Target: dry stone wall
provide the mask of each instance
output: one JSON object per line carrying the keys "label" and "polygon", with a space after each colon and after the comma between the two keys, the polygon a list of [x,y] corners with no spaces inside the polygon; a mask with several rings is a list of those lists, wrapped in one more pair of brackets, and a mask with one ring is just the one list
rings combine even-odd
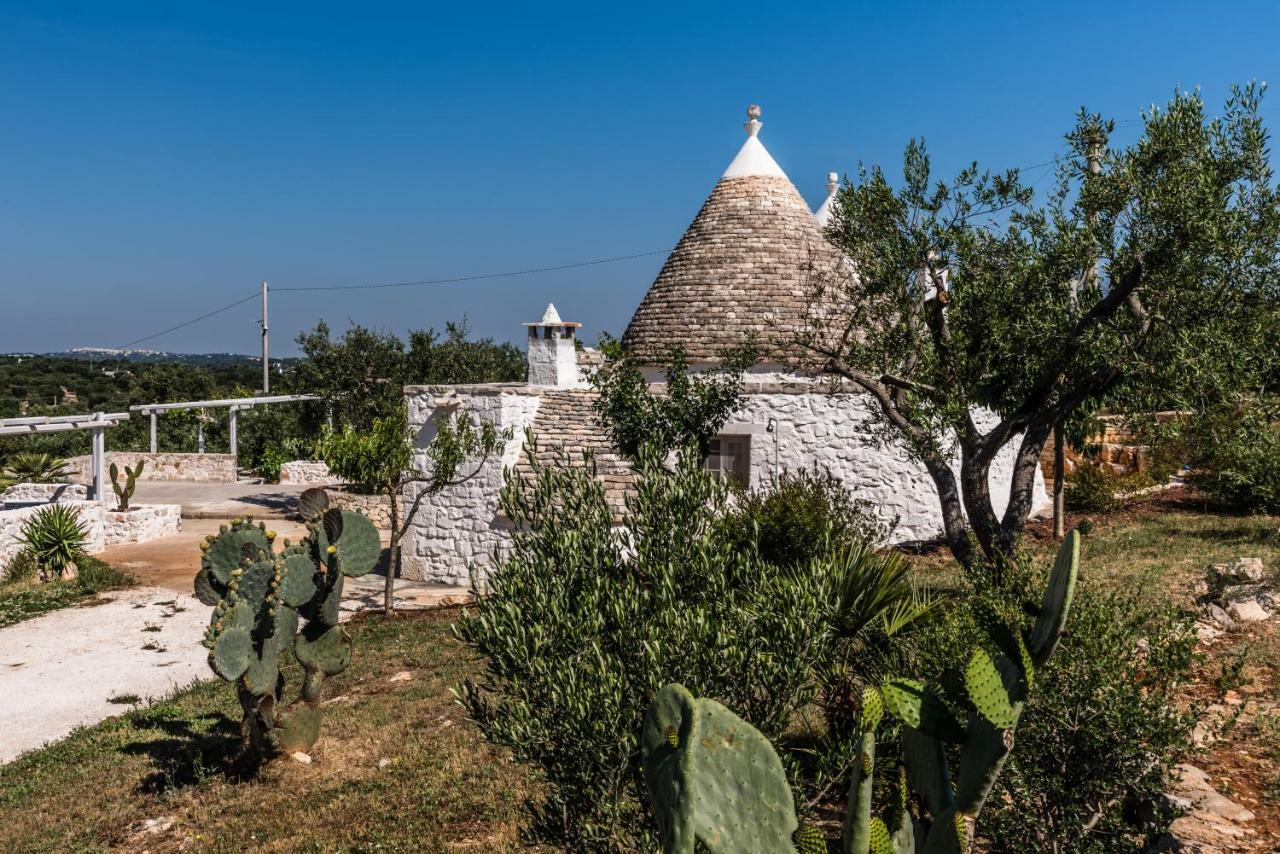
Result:
{"label": "dry stone wall", "polygon": [[331,507],[359,512],[365,515],[381,530],[390,530],[391,525],[390,510],[390,499],[384,495],[359,494],[340,488],[325,489]]}
{"label": "dry stone wall", "polygon": [[[507,443],[501,455],[486,461],[478,473],[461,485],[450,487],[424,501],[403,544],[402,573],[406,578],[458,585],[468,585],[472,566],[482,575],[492,567],[492,552],[509,537],[510,523],[499,514],[498,501],[505,469],[516,466],[526,429],[532,424],[539,407],[540,392],[525,385],[493,385],[482,386],[435,387],[410,387],[406,389],[410,422],[417,435],[414,465],[424,469],[430,464],[425,451],[436,432],[436,423],[458,411],[494,423],[500,430],[510,428],[514,438]],[[421,485],[414,485],[403,498],[406,509],[414,500]]]}
{"label": "dry stone wall", "polygon": [[[122,477],[125,466],[135,467],[139,461],[145,461],[145,467],[139,479],[146,481],[186,481],[216,483],[232,483],[238,479],[235,457],[229,454],[148,453],[144,452],[108,452],[105,457],[104,471],[114,462],[121,468]],[[91,460],[89,456],[72,457],[66,461],[73,479],[79,482],[88,483],[92,481]]]}
{"label": "dry stone wall", "polygon": [[[142,542],[177,533],[181,526],[181,505],[137,505],[125,514],[114,510],[114,501],[106,502],[90,501],[72,496],[50,503],[59,503],[71,508],[76,512],[87,533],[85,549],[89,554],[100,552],[107,546],[131,542]],[[19,540],[23,527],[48,504],[0,510],[0,578],[4,577],[9,563],[22,549]]]}
{"label": "dry stone wall", "polygon": [[331,483],[336,480],[326,463],[322,461],[312,461],[301,460],[286,462],[281,465],[279,483],[284,484],[316,484]]}

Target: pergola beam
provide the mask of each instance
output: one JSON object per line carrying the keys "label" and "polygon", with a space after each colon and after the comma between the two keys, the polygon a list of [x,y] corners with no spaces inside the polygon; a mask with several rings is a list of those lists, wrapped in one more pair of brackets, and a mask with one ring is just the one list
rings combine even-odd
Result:
{"label": "pergola beam", "polygon": [[105,489],[105,430],[130,418],[129,413],[100,413],[61,416],[26,417],[0,420],[0,435],[31,435],[87,429],[91,431],[91,460],[92,496],[94,500],[103,500]]}
{"label": "pergola beam", "polygon": [[278,395],[267,396],[169,403],[147,404],[131,406],[130,411],[149,414],[167,411],[212,408],[246,409],[261,404],[313,401],[322,399],[315,395]]}

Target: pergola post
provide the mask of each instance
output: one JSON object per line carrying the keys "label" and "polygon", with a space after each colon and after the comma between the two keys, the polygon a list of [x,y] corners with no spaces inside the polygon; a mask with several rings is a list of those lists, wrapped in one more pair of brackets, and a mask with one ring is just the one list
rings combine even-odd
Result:
{"label": "pergola post", "polygon": [[153,410],[149,412],[150,418],[150,453],[154,454],[158,452],[157,425],[158,413]]}
{"label": "pergola post", "polygon": [[237,445],[237,417],[239,408],[235,406],[229,407],[229,450],[230,454],[233,458],[233,470],[238,472]]}
{"label": "pergola post", "polygon": [[103,413],[99,412],[93,418],[94,426],[90,427],[91,433],[91,460],[93,501],[101,501],[104,497],[105,463],[105,440],[106,424],[103,418]]}

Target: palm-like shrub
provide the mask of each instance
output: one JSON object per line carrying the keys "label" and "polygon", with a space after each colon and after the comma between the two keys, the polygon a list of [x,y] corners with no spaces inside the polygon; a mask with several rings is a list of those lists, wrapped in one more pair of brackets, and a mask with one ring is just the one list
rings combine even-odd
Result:
{"label": "palm-like shrub", "polygon": [[56,483],[65,481],[69,474],[65,461],[47,453],[20,453],[13,456],[3,468],[3,479],[11,483]]}
{"label": "palm-like shrub", "polygon": [[68,504],[51,504],[39,510],[24,525],[18,539],[44,572],[61,576],[83,555],[89,534],[78,513]]}
{"label": "palm-like shrub", "polygon": [[856,541],[836,549],[818,561],[828,594],[825,617],[830,631],[830,656],[818,669],[822,706],[830,738],[836,743],[856,734],[863,689],[916,664],[913,631],[941,610],[942,598],[913,584],[907,562],[899,552]]}

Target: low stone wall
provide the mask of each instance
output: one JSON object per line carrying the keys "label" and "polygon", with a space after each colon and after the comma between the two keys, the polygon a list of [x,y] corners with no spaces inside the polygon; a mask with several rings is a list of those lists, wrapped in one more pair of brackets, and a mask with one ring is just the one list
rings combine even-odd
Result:
{"label": "low stone wall", "polygon": [[88,488],[82,484],[68,483],[20,483],[9,487],[0,493],[0,505],[12,502],[30,502],[49,503],[57,501],[87,500]]}
{"label": "low stone wall", "polygon": [[284,484],[316,484],[333,483],[336,479],[323,461],[291,461],[281,464],[279,483]]}
{"label": "low stone wall", "polygon": [[[218,483],[232,483],[238,479],[235,458],[229,454],[146,453],[142,452],[108,452],[105,457],[104,471],[114,462],[121,468],[121,477],[126,466],[136,466],[139,461],[145,461],[145,466],[139,479],[146,481],[184,481]],[[66,461],[73,480],[83,483],[92,482],[91,456],[72,457]]]}
{"label": "low stone wall", "polygon": [[[88,533],[85,549],[90,555],[100,552],[107,546],[131,542],[142,542],[177,533],[181,524],[181,505],[139,505],[124,514],[111,509],[114,503],[79,500],[65,500],[57,502],[75,510]],[[16,509],[0,511],[0,578],[4,578],[9,563],[23,548],[18,540],[27,521],[50,504],[45,504]]]}
{"label": "low stone wall", "polygon": [[112,510],[104,510],[103,534],[105,546],[134,542],[143,542],[178,533],[181,527],[181,505],[141,505],[124,512]]}
{"label": "low stone wall", "polygon": [[376,527],[382,530],[390,530],[391,524],[391,507],[389,498],[384,495],[370,495],[360,494],[341,489],[325,489],[331,507],[360,512],[369,517]]}

